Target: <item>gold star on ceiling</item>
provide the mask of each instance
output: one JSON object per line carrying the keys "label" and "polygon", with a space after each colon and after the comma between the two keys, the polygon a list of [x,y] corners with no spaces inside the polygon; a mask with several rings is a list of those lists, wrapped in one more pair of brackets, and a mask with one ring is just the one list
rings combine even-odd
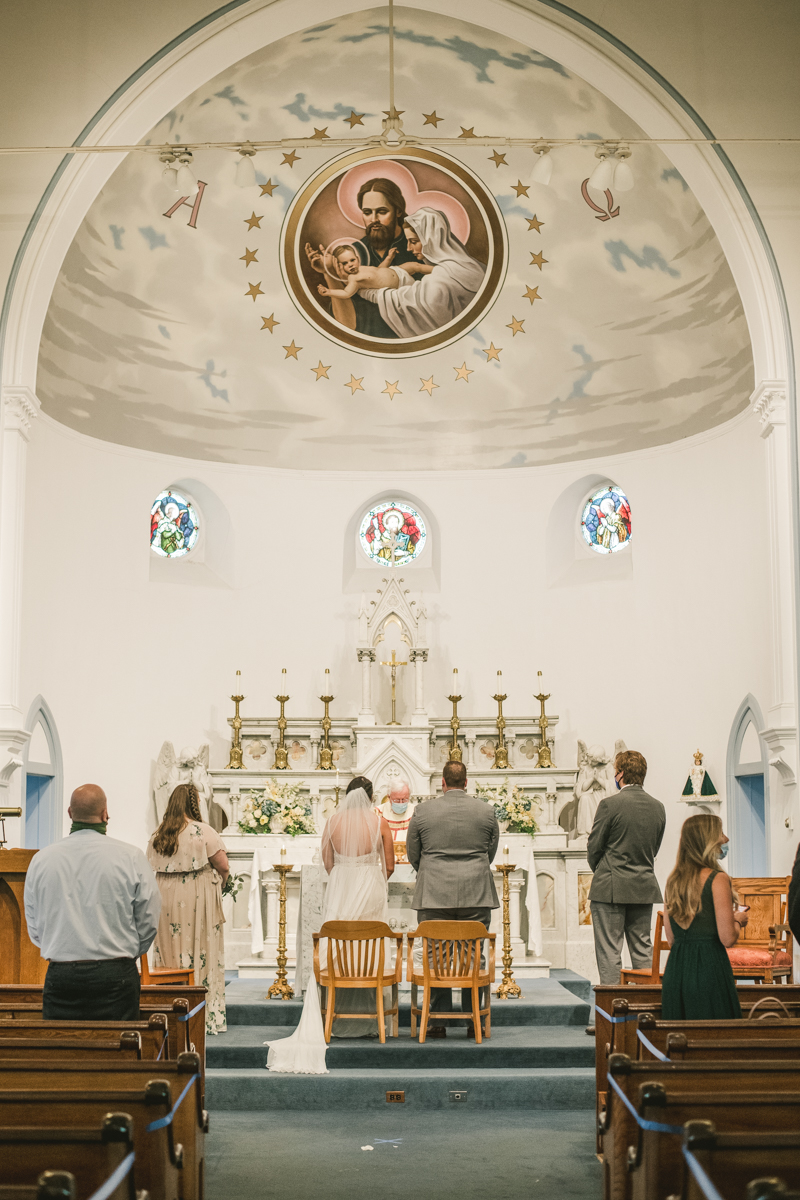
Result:
{"label": "gold star on ceiling", "polygon": [[295,345],[294,340],[288,345],[284,345],[283,347],[286,352],[285,359],[292,358],[297,359],[298,354],[302,348]]}
{"label": "gold star on ceiling", "polygon": [[362,391],[366,390],[362,387],[364,377],[357,378],[351,373],[350,381],[345,383],[344,386],[351,388],[351,395],[354,395],[356,391]]}
{"label": "gold star on ceiling", "polygon": [[522,184],[519,179],[516,185],[512,185],[512,189],[516,194],[518,198],[522,196],[528,196],[529,188],[528,186]]}
{"label": "gold star on ceiling", "polygon": [[438,116],[435,110],[428,114],[421,114],[425,117],[424,125],[432,125],[436,128],[438,128],[438,123],[441,123],[445,119]]}
{"label": "gold star on ceiling", "polygon": [[538,219],[536,215],[534,214],[533,218],[527,218],[529,231],[534,230],[539,232],[544,223]]}
{"label": "gold star on ceiling", "polygon": [[322,365],[321,360],[318,363],[317,367],[309,369],[316,375],[316,381],[318,381],[322,378],[328,379],[328,375],[327,373],[330,369],[330,365],[326,366]]}
{"label": "gold star on ceiling", "polygon": [[398,385],[400,380],[393,382],[385,381],[386,385],[381,394],[388,394],[390,399],[394,398],[395,394],[402,394]]}
{"label": "gold star on ceiling", "polygon": [[260,220],[263,219],[262,216],[258,216],[253,212],[250,218],[243,219],[247,225],[249,230],[251,230],[255,227],[260,229]]}
{"label": "gold star on ceiling", "polygon": [[244,261],[246,266],[248,266],[253,262],[257,261],[257,251],[251,251],[246,248],[245,255],[240,257],[240,261]]}
{"label": "gold star on ceiling", "polygon": [[470,374],[474,371],[466,367],[466,362],[464,362],[461,367],[455,367],[454,369],[456,373],[456,381],[462,380],[468,383]]}
{"label": "gold star on ceiling", "polygon": [[459,138],[472,138],[476,137],[474,131],[474,127],[466,128],[462,126],[461,129],[461,133],[459,134]]}
{"label": "gold star on ceiling", "polygon": [[315,126],[314,133],[311,140],[323,140],[329,138],[327,131],[327,126],[322,129],[317,129]]}
{"label": "gold star on ceiling", "polygon": [[274,191],[278,187],[277,183],[273,183],[270,178],[265,184],[260,185],[261,193],[262,196],[267,195],[271,197]]}
{"label": "gold star on ceiling", "polygon": [[420,391],[426,391],[431,396],[434,388],[438,388],[440,385],[434,383],[434,378],[433,375],[428,379],[423,379],[421,376],[421,385]]}
{"label": "gold star on ceiling", "polygon": [[300,161],[300,157],[296,153],[294,149],[288,154],[284,153],[282,163],[279,165],[289,165],[292,169],[295,161]]}
{"label": "gold star on ceiling", "polygon": [[248,290],[245,294],[252,297],[255,302],[257,296],[263,293],[259,283],[257,284],[250,284]]}
{"label": "gold star on ceiling", "polygon": [[542,299],[542,298],[538,293],[538,286],[533,288],[528,286],[525,293],[523,293],[523,297],[529,300],[533,306],[534,301]]}
{"label": "gold star on ceiling", "polygon": [[502,351],[502,348],[495,348],[493,341],[488,349],[483,349],[482,352],[487,355],[487,363],[493,360],[499,362],[499,356]]}
{"label": "gold star on ceiling", "polygon": [[512,334],[514,337],[518,333],[524,333],[524,319],[520,320],[516,319],[512,314],[512,321],[506,327],[512,330]]}
{"label": "gold star on ceiling", "polygon": [[489,161],[493,161],[497,169],[501,165],[507,165],[505,154],[500,153],[496,151],[493,151],[492,155],[489,156]]}
{"label": "gold star on ceiling", "polygon": [[268,329],[271,334],[278,323],[281,323],[274,319],[274,313],[267,317],[262,317],[263,323],[261,329]]}
{"label": "gold star on ceiling", "polygon": [[396,119],[404,114],[405,110],[397,110],[394,106],[389,110],[383,110],[386,117],[390,119]]}
{"label": "gold star on ceiling", "polygon": [[531,253],[531,265],[536,265],[541,271],[543,267],[549,260],[545,259],[542,252]]}
{"label": "gold star on ceiling", "polygon": [[344,119],[349,125],[351,129],[358,125],[363,125],[363,118],[366,114],[356,114],[354,110],[351,110],[350,116]]}

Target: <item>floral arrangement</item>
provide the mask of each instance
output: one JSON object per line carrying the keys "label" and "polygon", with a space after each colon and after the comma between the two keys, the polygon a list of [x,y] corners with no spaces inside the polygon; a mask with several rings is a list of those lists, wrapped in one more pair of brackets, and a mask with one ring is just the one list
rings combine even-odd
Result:
{"label": "floral arrangement", "polygon": [[536,803],[535,799],[524,794],[516,785],[510,790],[506,782],[501,787],[491,788],[480,784],[476,784],[476,797],[486,802],[492,804],[499,822],[510,832],[535,834],[538,830],[535,814]]}
{"label": "floral arrangement", "polygon": [[301,795],[301,784],[278,783],[274,780],[268,780],[264,789],[253,789],[241,793],[242,801],[238,823],[240,831],[248,834],[285,833],[293,837],[299,834],[312,834],[316,832],[309,796]]}

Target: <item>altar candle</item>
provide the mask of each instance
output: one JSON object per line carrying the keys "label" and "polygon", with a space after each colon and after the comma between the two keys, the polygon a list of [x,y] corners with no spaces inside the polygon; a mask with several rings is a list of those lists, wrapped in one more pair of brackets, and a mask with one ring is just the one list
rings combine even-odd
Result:
{"label": "altar candle", "polygon": [[282,844],[280,854],[282,862],[281,865],[285,865],[286,852],[286,848],[285,844]]}
{"label": "altar candle", "polygon": [[277,695],[286,696],[288,695],[288,690],[287,671],[285,667],[281,671],[279,678],[278,689]]}
{"label": "altar candle", "polygon": [[458,677],[458,671],[455,667],[453,670],[452,695],[455,696],[459,695],[458,686],[459,682]]}
{"label": "altar candle", "polygon": [[240,670],[235,671],[234,690],[234,695],[242,695],[242,674]]}
{"label": "altar candle", "polygon": [[509,853],[509,846],[506,844],[503,851],[504,861],[504,865],[508,865]]}
{"label": "altar candle", "polygon": [[542,670],[537,672],[536,685],[537,689],[536,693],[537,695],[546,694],[545,689],[545,683]]}
{"label": "altar candle", "polygon": [[323,674],[322,681],[322,690],[321,695],[333,696],[332,685],[332,679],[330,669],[326,668]]}

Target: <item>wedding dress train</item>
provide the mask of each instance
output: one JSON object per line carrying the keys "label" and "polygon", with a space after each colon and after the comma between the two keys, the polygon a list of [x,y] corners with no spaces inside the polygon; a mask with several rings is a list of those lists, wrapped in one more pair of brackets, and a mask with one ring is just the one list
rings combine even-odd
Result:
{"label": "wedding dress train", "polygon": [[[363,789],[357,789],[345,796],[343,803],[326,824],[322,839],[322,861],[330,871],[323,909],[323,920],[388,920],[388,891],[381,833],[381,819],[372,808],[372,802]],[[312,975],[309,980],[299,1024],[289,1037],[264,1043],[270,1046],[266,1067],[280,1073],[326,1073],[325,1056],[326,1050],[317,983]],[[374,995],[369,990],[348,990],[337,993],[336,1006],[338,1011],[373,1012],[375,1006]],[[332,1034],[341,1037],[377,1035],[377,1019],[370,1021],[363,1018],[336,1018]],[[320,942],[320,962],[325,963],[327,941]]]}

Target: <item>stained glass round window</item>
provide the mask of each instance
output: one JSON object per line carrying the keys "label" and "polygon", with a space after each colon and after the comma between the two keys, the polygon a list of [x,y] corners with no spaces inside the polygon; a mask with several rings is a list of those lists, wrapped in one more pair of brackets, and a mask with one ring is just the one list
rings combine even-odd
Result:
{"label": "stained glass round window", "polygon": [[175,558],[188,554],[196,544],[199,533],[199,523],[197,513],[191,502],[177,492],[168,490],[161,493],[152,505],[151,514],[150,547],[157,555],[168,558]]}
{"label": "stained glass round window", "polygon": [[591,549],[601,554],[611,554],[621,549],[631,541],[631,511],[629,502],[623,491],[615,485],[608,485],[593,494],[585,504],[582,515],[581,526],[584,539]]}
{"label": "stained glass round window", "polygon": [[426,540],[426,528],[422,516],[406,502],[387,499],[372,507],[363,517],[359,532],[361,546],[368,557],[378,564],[386,566],[404,566],[416,560],[423,550]]}

